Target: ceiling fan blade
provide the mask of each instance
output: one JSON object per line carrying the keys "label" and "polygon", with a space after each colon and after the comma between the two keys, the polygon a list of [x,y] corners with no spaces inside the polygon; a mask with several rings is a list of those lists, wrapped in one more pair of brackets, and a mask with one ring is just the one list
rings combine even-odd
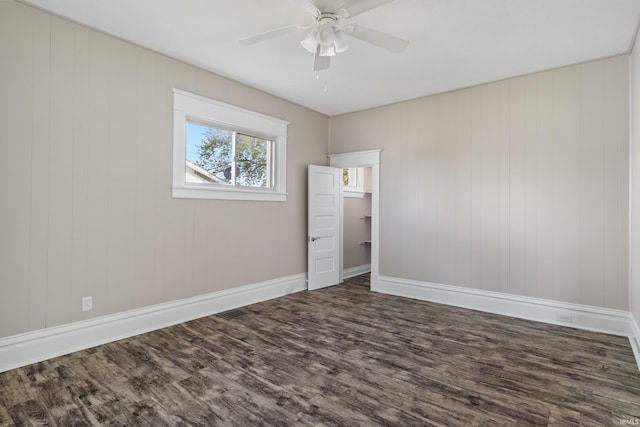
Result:
{"label": "ceiling fan blade", "polygon": [[315,17],[319,16],[322,13],[320,9],[310,0],[296,0],[297,3],[302,7],[309,12]]}
{"label": "ceiling fan blade", "polygon": [[387,50],[393,53],[400,53],[408,46],[409,41],[375,30],[366,27],[354,26],[350,34],[353,37]]}
{"label": "ceiling fan blade", "polygon": [[309,28],[308,26],[300,25],[294,25],[269,31],[255,35],[243,38],[239,40],[241,44],[246,45],[251,45],[260,42],[275,38]]}
{"label": "ceiling fan blade", "polygon": [[347,0],[340,9],[339,14],[346,18],[350,18],[358,15],[367,11],[378,7],[391,2],[395,0]]}
{"label": "ceiling fan blade", "polygon": [[319,50],[317,51],[314,58],[313,70],[316,71],[321,71],[329,68],[330,66],[330,56],[320,56],[319,54]]}

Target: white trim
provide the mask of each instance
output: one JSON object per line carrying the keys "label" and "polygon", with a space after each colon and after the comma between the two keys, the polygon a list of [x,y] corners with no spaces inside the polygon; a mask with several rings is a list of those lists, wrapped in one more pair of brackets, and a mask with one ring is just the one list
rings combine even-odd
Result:
{"label": "white trim", "polygon": [[272,201],[285,202],[287,198],[287,193],[273,191],[265,189],[266,190],[243,188],[221,187],[213,187],[213,185],[199,184],[186,184],[172,187],[172,198],[210,199],[239,200],[262,201]]}
{"label": "white trim", "polygon": [[629,337],[630,344],[633,351],[636,362],[640,371],[640,326],[634,316],[633,313],[629,313],[630,319],[630,325],[631,333]]}
{"label": "white trim", "polygon": [[361,199],[364,198],[365,194],[364,192],[359,192],[347,190],[343,190],[343,197],[350,198],[357,198]]}
{"label": "white trim", "polygon": [[[289,122],[201,96],[174,88],[173,155],[172,198],[216,199],[264,201],[286,201],[287,196],[286,183],[286,164],[287,130]],[[275,186],[271,189],[253,189],[211,184],[207,185],[185,183],[186,141],[187,120],[193,120],[204,123],[216,124],[274,141],[275,147],[275,162],[272,179]]]}
{"label": "white trim", "polygon": [[331,166],[340,168],[359,167],[366,167],[380,162],[380,155],[381,149],[377,149],[373,150],[368,150],[364,151],[333,154],[328,155]]}
{"label": "white trim", "polygon": [[102,317],[44,329],[0,339],[0,372],[118,340],[243,306],[271,299],[307,289],[306,274],[298,274],[185,299],[132,310]]}
{"label": "white trim", "polygon": [[371,271],[371,264],[364,264],[366,265],[362,265],[345,269],[343,271],[343,279],[346,279],[363,274],[368,273]]}
{"label": "white trim", "polygon": [[[381,149],[372,150],[328,155],[330,162],[330,166],[339,168],[356,167],[371,167],[371,232],[371,264],[370,287],[372,291],[379,291],[379,247],[380,193],[380,175]],[[343,231],[342,216],[341,214],[340,235],[340,247],[342,254],[343,246]],[[342,272],[343,266],[341,258],[340,271]],[[340,196],[340,204],[344,198]]]}
{"label": "white trim", "polygon": [[[400,296],[429,301],[524,319],[594,331],[629,337],[631,333],[630,318],[630,313],[626,311],[556,301],[467,288],[384,276],[380,276],[380,292]],[[572,321],[561,321],[568,318]]]}

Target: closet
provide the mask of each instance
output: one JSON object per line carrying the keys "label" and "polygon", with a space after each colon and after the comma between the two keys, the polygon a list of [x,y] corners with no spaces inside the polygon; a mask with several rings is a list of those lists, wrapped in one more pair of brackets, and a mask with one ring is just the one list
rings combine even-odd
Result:
{"label": "closet", "polygon": [[343,266],[345,278],[371,271],[371,168],[350,168],[343,171]]}

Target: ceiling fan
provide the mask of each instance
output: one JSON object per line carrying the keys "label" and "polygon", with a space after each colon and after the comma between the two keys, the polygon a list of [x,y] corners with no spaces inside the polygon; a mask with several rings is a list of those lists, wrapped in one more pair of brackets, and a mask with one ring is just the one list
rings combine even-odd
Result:
{"label": "ceiling fan", "polygon": [[318,71],[330,68],[330,57],[347,50],[350,44],[350,36],[395,53],[400,53],[408,46],[409,42],[391,35],[375,30],[342,22],[343,19],[351,18],[395,0],[347,0],[335,11],[322,11],[310,0],[296,0],[314,16],[314,22],[308,25],[294,25],[269,31],[263,33],[240,39],[241,44],[249,45],[285,35],[302,30],[308,30],[307,34],[301,43],[304,48],[314,54],[314,61],[313,70]]}

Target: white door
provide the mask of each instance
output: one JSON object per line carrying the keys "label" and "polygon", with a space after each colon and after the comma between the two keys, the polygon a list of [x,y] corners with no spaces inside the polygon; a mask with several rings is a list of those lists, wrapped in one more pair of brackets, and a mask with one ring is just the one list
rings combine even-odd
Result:
{"label": "white door", "polygon": [[332,167],[309,165],[308,170],[308,290],[317,289],[337,284],[340,280],[340,270],[341,258],[339,240],[340,208],[340,196],[341,184],[340,169]]}

